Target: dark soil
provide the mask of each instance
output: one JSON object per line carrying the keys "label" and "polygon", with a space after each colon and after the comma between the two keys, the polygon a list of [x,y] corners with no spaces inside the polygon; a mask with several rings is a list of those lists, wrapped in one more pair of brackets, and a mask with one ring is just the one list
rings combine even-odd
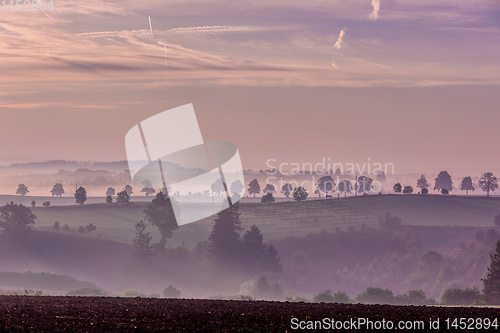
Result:
{"label": "dark soil", "polygon": [[[440,319],[440,330],[446,330],[445,318],[494,318],[500,316],[500,310],[496,308],[461,307],[399,306],[380,305],[305,303],[253,301],[231,301],[184,299],[120,298],[102,297],[0,296],[0,330],[12,332],[23,331],[49,332],[56,331],[67,332],[86,331],[95,332],[114,331],[137,332],[151,331],[174,332],[299,332],[304,330],[292,329],[291,319],[295,317],[299,320],[321,320],[325,318],[333,318],[337,320],[347,320],[365,318],[375,321],[384,319],[396,322],[403,320],[421,320],[425,322],[425,331],[438,331],[429,327],[429,319]],[[362,327],[356,329],[339,331],[363,331]],[[468,331],[481,331],[476,328]],[[310,332],[322,330],[307,330]]]}

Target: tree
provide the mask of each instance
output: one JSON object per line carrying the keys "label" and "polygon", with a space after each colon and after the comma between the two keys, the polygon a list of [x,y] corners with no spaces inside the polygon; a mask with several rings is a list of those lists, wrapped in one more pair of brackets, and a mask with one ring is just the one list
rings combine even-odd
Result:
{"label": "tree", "polygon": [[124,188],[124,189],[127,193],[130,198],[133,193],[133,189],[130,185],[126,185]]}
{"label": "tree", "polygon": [[375,172],[377,181],[381,182],[385,182],[386,180],[386,176],[384,172],[380,170],[381,171]]}
{"label": "tree", "polygon": [[96,227],[91,223],[89,223],[86,227],[85,225],[85,229],[89,234],[90,237],[91,235],[91,233],[96,230]]}
{"label": "tree", "polygon": [[221,178],[218,178],[211,186],[211,190],[213,194],[217,194],[218,197],[220,194],[225,192],[224,184]]}
{"label": "tree", "polygon": [[428,192],[429,192],[427,188],[425,188],[421,190],[421,194],[428,194]]}
{"label": "tree", "polygon": [[[170,199],[168,195],[162,192],[158,192],[152,202],[148,204],[146,209],[144,210],[145,216],[145,220],[149,223],[158,228],[161,235],[160,246],[165,247],[166,243],[166,239],[172,237],[173,233],[178,227],[175,214],[173,208],[172,204],[177,204],[174,199]],[[181,210],[178,210],[179,215]]]}
{"label": "tree", "polygon": [[35,207],[36,206],[36,202],[33,200],[31,203],[31,207]]}
{"label": "tree", "polygon": [[357,192],[360,193],[367,194],[373,187],[372,182],[373,184],[373,179],[366,176],[361,176],[358,178],[357,187]]}
{"label": "tree", "polygon": [[422,190],[426,189],[430,186],[429,185],[425,176],[424,177],[423,173],[419,179],[417,179],[417,187],[421,189]]}
{"label": "tree", "polygon": [[338,183],[337,190],[345,194],[343,195],[346,196],[347,194],[352,192],[352,185],[350,181],[348,180],[343,180]]}
{"label": "tree", "polygon": [[447,171],[441,171],[435,179],[435,183],[434,190],[441,191],[441,189],[445,189],[449,192],[453,191],[452,190],[452,185],[453,183],[451,177]]}
{"label": "tree", "polygon": [[28,192],[29,194],[29,191],[25,184],[19,184],[17,189],[16,191],[16,195],[18,195],[25,196]]}
{"label": "tree", "polygon": [[268,193],[272,194],[276,193],[276,189],[274,185],[272,184],[267,184],[263,191],[264,194],[268,194]]}
{"label": "tree", "polygon": [[83,235],[85,231],[85,227],[81,226],[79,226],[79,228],[77,230],[78,233]]}
{"label": "tree", "polygon": [[242,239],[243,246],[245,253],[247,266],[255,273],[272,271],[280,272],[282,269],[281,261],[277,254],[277,252],[272,244],[268,245],[263,242],[263,236],[260,230],[257,226],[253,225],[250,229],[245,232]]}
{"label": "tree", "polygon": [[442,188],[440,192],[442,193],[440,194],[446,195],[450,194],[449,193],[448,189],[444,188]]}
{"label": "tree", "polygon": [[[232,196],[238,195],[238,197],[244,188],[244,186],[240,180],[235,180],[237,181],[233,181],[230,186],[230,191]],[[236,199],[235,201],[237,201]]]}
{"label": "tree", "polygon": [[59,230],[60,225],[59,221],[55,221],[53,226],[54,230],[57,230],[55,231]]}
{"label": "tree", "polygon": [[479,297],[480,293],[478,289],[474,287],[475,288],[464,288],[466,289],[452,288],[446,289],[443,293],[441,299],[441,303],[447,305],[471,305]]}
{"label": "tree", "polygon": [[112,187],[108,187],[107,191],[106,192],[106,196],[111,196],[111,197],[115,195],[116,192],[114,188]]}
{"label": "tree", "polygon": [[405,186],[403,190],[403,194],[412,194],[413,192],[413,187],[411,186]]}
{"label": "tree", "polygon": [[111,204],[113,201],[111,194],[110,196],[109,194],[106,198],[106,203]]}
{"label": "tree", "polygon": [[37,217],[32,213],[31,209],[21,204],[15,204],[12,202],[0,207],[0,228],[6,231],[9,235],[14,236],[19,236],[24,234],[30,231],[32,227],[35,223],[34,221]]}
{"label": "tree", "polygon": [[357,301],[361,303],[370,304],[389,304],[393,302],[393,294],[391,290],[387,289],[369,287],[364,291],[356,297]]}
{"label": "tree", "polygon": [[171,285],[168,285],[163,291],[162,293],[165,298],[179,298],[181,294],[181,291]]}
{"label": "tree", "polygon": [[268,193],[263,196],[262,195],[261,202],[262,203],[270,203],[275,202],[275,198],[274,198],[272,193]]}
{"label": "tree", "polygon": [[468,195],[469,190],[472,191],[474,191],[475,190],[472,180],[470,176],[466,176],[468,177],[464,177],[460,185],[460,189],[463,191],[466,191],[466,195]]}
{"label": "tree", "polygon": [[76,201],[76,204],[83,205],[84,203],[87,199],[87,194],[85,188],[81,187],[79,187],[75,192],[74,196]]}
{"label": "tree", "polygon": [[305,188],[301,186],[299,186],[295,188],[292,193],[293,196],[295,201],[303,201],[307,199],[308,194]]}
{"label": "tree", "polygon": [[145,233],[146,225],[142,219],[135,225],[136,232],[136,236],[133,241],[133,253],[136,259],[141,261],[148,260],[151,255],[153,254],[152,247],[150,244],[152,237],[149,232]]}
{"label": "tree", "polygon": [[146,179],[142,183],[144,186],[144,188],[142,188],[141,192],[145,193],[146,196],[148,196],[156,192],[154,189],[152,184],[151,181]]}
{"label": "tree", "polygon": [[292,185],[289,183],[285,183],[281,188],[281,193],[287,198],[289,198],[290,195],[293,190]]}
{"label": "tree", "polygon": [[396,183],[393,187],[394,192],[397,193],[401,193],[402,191],[402,185],[400,183]]}
{"label": "tree", "polygon": [[483,292],[486,300],[489,304],[500,305],[500,240],[497,241],[495,253],[490,254],[490,263],[487,270],[487,276],[483,279],[482,279],[484,286]]}
{"label": "tree", "polygon": [[53,187],[51,191],[52,196],[57,196],[61,197],[65,192],[61,183],[56,183]]}
{"label": "tree", "polygon": [[240,233],[243,228],[241,227],[239,203],[236,203],[228,208],[218,213],[214,220],[215,222],[210,233],[208,251],[209,256],[215,263],[232,265],[238,263],[243,253],[242,245],[240,239]]}
{"label": "tree", "polygon": [[478,184],[483,191],[487,192],[487,196],[489,196],[490,191],[495,191],[498,187],[498,181],[496,177],[490,172],[484,172],[482,176],[478,182]]}
{"label": "tree", "polygon": [[50,201],[46,201],[42,203],[42,206],[45,207],[49,207],[51,205]]}
{"label": "tree", "polygon": [[254,194],[253,195],[254,198],[256,193],[257,194],[260,193],[260,186],[256,178],[249,183],[249,185],[248,190],[247,190],[250,195]]}
{"label": "tree", "polygon": [[121,204],[127,204],[130,202],[130,198],[128,193],[125,189],[123,190],[117,194],[116,203]]}
{"label": "tree", "polygon": [[284,299],[284,292],[281,286],[276,281],[272,284],[269,283],[267,277],[262,273],[257,279],[254,284],[253,288],[252,293],[256,298],[261,299]]}
{"label": "tree", "polygon": [[331,290],[325,290],[313,296],[312,301],[312,302],[317,303],[334,303],[335,301],[333,296],[331,292]]}
{"label": "tree", "polygon": [[320,192],[324,192],[326,196],[327,194],[335,191],[335,187],[336,185],[333,179],[330,175],[329,175],[321,177],[318,181],[317,181],[315,185]]}

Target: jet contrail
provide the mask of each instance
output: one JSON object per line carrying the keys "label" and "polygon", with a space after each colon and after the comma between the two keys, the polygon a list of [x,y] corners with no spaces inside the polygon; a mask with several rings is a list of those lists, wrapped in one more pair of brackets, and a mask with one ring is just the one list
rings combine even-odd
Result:
{"label": "jet contrail", "polygon": [[309,48],[318,51],[333,55],[340,57],[342,57],[357,61],[366,63],[389,69],[395,69],[392,67],[388,66],[377,63],[372,62],[365,60],[344,55],[328,51],[319,49],[311,48],[313,47],[307,47],[306,45],[306,48]]}
{"label": "jet contrail", "polygon": [[152,35],[153,33],[153,32],[151,20],[150,16],[148,14],[149,21],[150,31]]}

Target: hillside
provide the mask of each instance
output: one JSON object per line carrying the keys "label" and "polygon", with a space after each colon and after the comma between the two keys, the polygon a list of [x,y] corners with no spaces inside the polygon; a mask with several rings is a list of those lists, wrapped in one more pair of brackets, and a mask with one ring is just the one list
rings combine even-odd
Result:
{"label": "hillside", "polygon": [[[283,238],[289,236],[300,236],[312,232],[318,232],[322,230],[333,231],[337,228],[345,229],[350,226],[357,227],[376,224],[378,216],[388,211],[401,217],[403,225],[432,226],[492,227],[494,216],[500,213],[500,198],[429,195],[382,195],[378,196],[363,196],[334,199],[308,200],[304,202],[282,201],[267,205],[253,202],[254,198],[244,198],[241,206],[243,227],[247,228],[254,224],[258,226],[268,240]],[[143,211],[147,204],[146,202],[136,202],[129,205],[86,204],[82,206],[35,207],[33,211],[37,217],[36,228],[42,230],[51,230],[55,220],[62,226],[66,224],[75,230],[81,225],[92,223],[97,227],[95,235],[102,238],[110,239],[130,244],[134,236],[134,224],[144,218]],[[183,226],[175,232],[169,243],[174,246],[195,246],[197,242],[206,240],[213,224],[213,217],[201,221]],[[157,240],[158,235],[156,230],[150,226],[149,230]]]}

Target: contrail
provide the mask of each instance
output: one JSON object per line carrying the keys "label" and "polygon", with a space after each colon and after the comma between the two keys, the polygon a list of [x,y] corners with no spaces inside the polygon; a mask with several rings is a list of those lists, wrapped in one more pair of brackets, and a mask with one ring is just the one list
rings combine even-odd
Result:
{"label": "contrail", "polygon": [[153,36],[153,32],[151,20],[150,16],[148,14],[149,21],[150,31]]}
{"label": "contrail", "polygon": [[395,69],[395,68],[377,63],[372,62],[365,60],[344,55],[332,52],[319,49],[317,49],[310,47],[306,47],[314,50],[341,57],[347,58],[353,60],[370,64],[385,68],[390,69]]}
{"label": "contrail", "polygon": [[340,32],[339,36],[334,46],[334,48],[339,49],[341,49],[343,38],[345,34],[345,29],[342,29]]}

